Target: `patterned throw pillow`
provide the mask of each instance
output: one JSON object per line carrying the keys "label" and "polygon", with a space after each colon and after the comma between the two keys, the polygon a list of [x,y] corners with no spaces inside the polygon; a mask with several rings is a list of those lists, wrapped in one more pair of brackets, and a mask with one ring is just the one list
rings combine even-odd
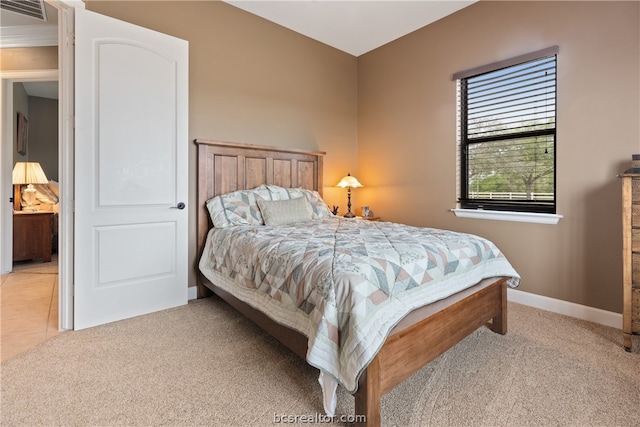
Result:
{"label": "patterned throw pillow", "polygon": [[206,205],[213,223],[214,227],[221,228],[238,225],[264,225],[264,221],[257,203],[257,201],[263,199],[270,200],[272,196],[269,190],[263,185],[251,190],[241,190],[217,196],[207,201]]}
{"label": "patterned throw pillow", "polygon": [[299,188],[286,188],[273,185],[264,185],[270,191],[273,200],[287,200],[300,197],[304,197],[308,201],[312,211],[312,219],[326,218],[335,216],[331,212],[318,192],[316,191]]}
{"label": "patterned throw pillow", "polygon": [[284,225],[295,223],[310,221],[312,218],[312,214],[310,206],[306,198],[300,197],[287,200],[282,200],[270,201],[262,199],[257,201],[263,217],[265,225],[269,226]]}

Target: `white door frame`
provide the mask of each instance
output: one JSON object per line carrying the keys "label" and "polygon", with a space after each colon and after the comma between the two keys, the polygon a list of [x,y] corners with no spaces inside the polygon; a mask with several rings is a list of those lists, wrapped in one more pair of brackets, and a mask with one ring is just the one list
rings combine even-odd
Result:
{"label": "white door frame", "polygon": [[75,124],[74,109],[74,8],[84,8],[84,2],[73,0],[46,0],[58,9],[58,18],[59,118],[59,168],[60,192],[62,196],[59,207],[59,242],[58,251],[59,255],[58,306],[58,324],[60,330],[71,330],[74,326],[74,282],[73,278],[74,264],[74,205],[75,201],[74,184],[75,169],[74,160],[74,130]]}

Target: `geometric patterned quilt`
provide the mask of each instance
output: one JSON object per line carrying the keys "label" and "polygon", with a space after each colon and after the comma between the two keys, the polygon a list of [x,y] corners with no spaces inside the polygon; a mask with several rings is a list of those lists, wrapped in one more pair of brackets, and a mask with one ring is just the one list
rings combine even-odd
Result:
{"label": "geometric patterned quilt", "polygon": [[508,286],[517,287],[521,279],[503,254],[491,241],[471,234],[385,222],[376,222],[335,217],[275,227],[244,225],[211,230],[199,266],[204,275],[214,283],[275,320],[304,334],[308,339],[307,362],[334,378],[351,393],[355,392],[359,375],[373,358],[394,326],[412,310],[444,298],[471,286],[485,278],[500,276],[509,276]]}

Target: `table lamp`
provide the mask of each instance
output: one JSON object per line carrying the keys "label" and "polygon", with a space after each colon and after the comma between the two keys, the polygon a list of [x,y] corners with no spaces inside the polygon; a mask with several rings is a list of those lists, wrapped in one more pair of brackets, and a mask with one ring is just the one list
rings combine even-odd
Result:
{"label": "table lamp", "polygon": [[41,166],[38,162],[17,162],[14,167],[12,174],[12,181],[15,187],[16,186],[14,194],[14,206],[21,206],[20,199],[21,195],[20,186],[26,184],[27,186],[22,196],[26,205],[25,210],[31,211],[35,211],[34,204],[36,200],[36,191],[33,184],[48,184],[48,180]]}
{"label": "table lamp", "polygon": [[364,187],[356,178],[352,176],[348,172],[348,175],[342,178],[340,182],[339,182],[336,187],[347,188],[348,200],[347,209],[348,207],[347,213],[343,216],[346,218],[354,218],[355,216],[351,211],[351,188]]}

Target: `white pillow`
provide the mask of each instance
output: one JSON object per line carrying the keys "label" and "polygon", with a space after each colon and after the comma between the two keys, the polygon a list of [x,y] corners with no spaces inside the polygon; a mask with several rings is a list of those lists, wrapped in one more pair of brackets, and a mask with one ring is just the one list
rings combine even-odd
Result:
{"label": "white pillow", "polygon": [[308,200],[312,213],[312,219],[327,218],[335,216],[331,212],[322,198],[317,191],[300,188],[286,188],[274,185],[266,185],[265,187],[270,191],[272,200],[286,200],[300,197],[304,197]]}
{"label": "white pillow", "polygon": [[284,225],[295,223],[310,221],[312,218],[312,212],[309,203],[305,197],[300,197],[295,199],[283,200],[278,200],[272,201],[261,199],[257,200],[265,225],[269,226]]}

